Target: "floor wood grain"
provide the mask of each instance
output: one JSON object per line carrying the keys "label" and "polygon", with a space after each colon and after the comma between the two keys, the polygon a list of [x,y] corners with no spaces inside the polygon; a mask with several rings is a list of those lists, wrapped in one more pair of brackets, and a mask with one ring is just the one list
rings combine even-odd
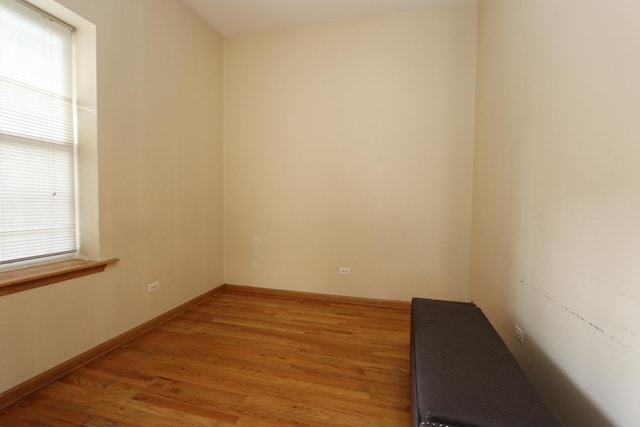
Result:
{"label": "floor wood grain", "polygon": [[209,298],[196,307],[0,412],[0,426],[90,426],[367,426],[404,427],[410,424],[409,345],[409,311],[405,309],[230,293],[226,292]]}

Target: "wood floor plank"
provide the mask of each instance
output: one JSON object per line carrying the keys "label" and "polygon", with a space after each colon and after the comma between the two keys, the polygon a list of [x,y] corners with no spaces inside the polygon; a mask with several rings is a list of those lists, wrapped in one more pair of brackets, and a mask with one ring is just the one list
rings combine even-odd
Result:
{"label": "wood floor plank", "polygon": [[104,427],[175,426],[333,426],[366,426],[403,427],[410,424],[409,343],[409,311],[405,309],[266,295],[219,293],[179,316],[70,374],[53,384],[0,412],[0,426],[69,426]]}

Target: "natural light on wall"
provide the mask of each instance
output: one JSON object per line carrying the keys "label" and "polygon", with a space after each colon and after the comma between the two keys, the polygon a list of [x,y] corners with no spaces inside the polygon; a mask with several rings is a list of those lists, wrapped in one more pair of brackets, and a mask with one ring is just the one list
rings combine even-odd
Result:
{"label": "natural light on wall", "polygon": [[73,253],[77,251],[75,180],[75,111],[73,91],[73,29],[36,9],[16,0],[0,0],[0,265],[20,261]]}

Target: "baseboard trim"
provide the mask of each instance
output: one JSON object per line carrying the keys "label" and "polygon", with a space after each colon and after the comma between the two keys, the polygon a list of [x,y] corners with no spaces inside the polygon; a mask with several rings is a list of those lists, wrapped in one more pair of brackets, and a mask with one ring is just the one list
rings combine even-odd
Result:
{"label": "baseboard trim", "polygon": [[402,301],[378,299],[315,293],[254,287],[240,285],[224,284],[224,292],[228,293],[252,295],[267,296],[277,298],[309,300],[321,302],[343,304],[355,304],[373,307],[385,308],[402,309],[410,310],[412,304],[407,301]]}
{"label": "baseboard trim", "polygon": [[187,310],[197,305],[206,299],[224,291],[226,286],[221,285],[169,311],[97,346],[14,387],[0,394],[0,410],[1,410],[59,379],[103,355],[123,345],[137,337],[157,327]]}

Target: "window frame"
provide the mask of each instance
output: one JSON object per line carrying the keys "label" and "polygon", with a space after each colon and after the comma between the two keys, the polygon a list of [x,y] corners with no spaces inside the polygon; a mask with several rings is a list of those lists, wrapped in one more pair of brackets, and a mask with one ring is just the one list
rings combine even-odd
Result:
{"label": "window frame", "polygon": [[97,47],[96,25],[84,17],[53,0],[29,0],[30,4],[59,20],[75,28],[74,39],[74,59],[77,139],[76,150],[76,183],[78,252],[73,256],[48,262],[36,262],[26,265],[6,267],[0,270],[0,296],[35,288],[103,271],[109,265],[121,261],[114,257],[104,257],[101,250],[100,239],[99,178],[98,146]]}

